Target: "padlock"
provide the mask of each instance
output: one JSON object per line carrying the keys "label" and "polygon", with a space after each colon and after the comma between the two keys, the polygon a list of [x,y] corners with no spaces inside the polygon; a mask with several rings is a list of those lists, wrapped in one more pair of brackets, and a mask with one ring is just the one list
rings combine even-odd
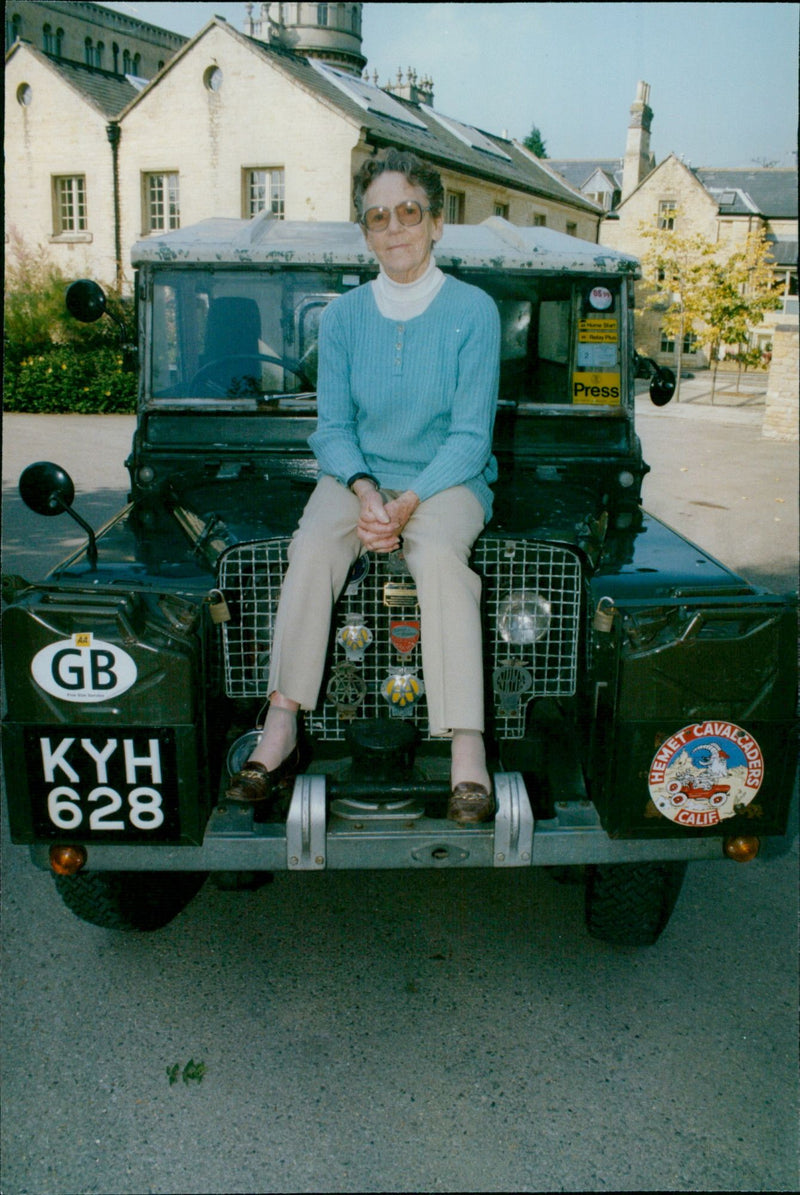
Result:
{"label": "padlock", "polygon": [[221,590],[212,590],[208,596],[207,600],[209,604],[209,611],[211,619],[214,624],[220,624],[230,621],[231,617],[230,611],[226,600]]}
{"label": "padlock", "polygon": [[607,596],[603,596],[600,600],[594,615],[593,624],[593,630],[603,633],[609,633],[612,628],[614,617],[616,612],[613,603],[613,599]]}

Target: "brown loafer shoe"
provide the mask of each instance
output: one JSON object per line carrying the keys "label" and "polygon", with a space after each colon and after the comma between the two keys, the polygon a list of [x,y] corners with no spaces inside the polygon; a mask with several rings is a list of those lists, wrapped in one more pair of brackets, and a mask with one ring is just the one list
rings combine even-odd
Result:
{"label": "brown loafer shoe", "polygon": [[460,825],[470,825],[477,824],[490,819],[495,814],[495,803],[493,795],[482,785],[471,782],[463,782],[453,787],[448,801],[447,818],[454,821]]}
{"label": "brown loafer shoe", "polygon": [[300,749],[297,745],[287,758],[276,769],[268,770],[264,764],[253,760],[247,761],[244,767],[232,777],[225,793],[225,798],[231,802],[249,805],[254,805],[270,800],[278,787],[288,782],[300,769]]}

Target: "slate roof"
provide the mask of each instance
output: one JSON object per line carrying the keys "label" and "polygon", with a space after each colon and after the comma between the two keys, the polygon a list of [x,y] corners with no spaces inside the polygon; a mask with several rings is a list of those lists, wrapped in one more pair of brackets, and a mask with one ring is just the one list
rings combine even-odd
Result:
{"label": "slate roof", "polygon": [[364,108],[311,65],[307,58],[237,34],[252,46],[255,52],[288,75],[296,82],[324,99],[363,127],[368,143],[377,147],[392,145],[409,149],[438,165],[452,167],[465,174],[489,180],[595,213],[598,207],[563,184],[514,142],[483,130],[477,130],[511,160],[506,161],[468,145],[431,116],[424,106],[392,94],[392,99],[426,127],[421,129]]}
{"label": "slate roof", "polygon": [[27,41],[18,40],[9,53],[9,58],[19,46],[25,46],[27,50],[57,73],[75,90],[107,119],[114,118],[140,91],[123,76],[44,53]]}
{"label": "slate roof", "polygon": [[602,172],[616,189],[621,189],[622,178],[623,160],[619,158],[611,159],[548,159],[548,165],[561,174],[572,187],[579,189],[598,171]]}
{"label": "slate roof", "polygon": [[147,92],[215,25],[250,48],[255,54],[326,105],[335,109],[363,130],[366,142],[377,148],[391,145],[411,150],[440,166],[450,167],[461,173],[567,204],[574,208],[597,215],[602,209],[574,191],[515,142],[482,130],[477,130],[505,155],[505,159],[468,145],[436,119],[423,105],[392,95],[391,99],[424,127],[384,115],[366,108],[312,64],[310,60],[283,47],[269,45],[240,33],[220,18],[213,18],[192,40],[167,63],[161,76],[157,76],[129,106],[146,99]]}
{"label": "slate roof", "polygon": [[692,171],[704,187],[720,205],[720,214],[743,215],[758,214],[767,219],[796,219],[798,214],[797,190],[798,176],[796,169],[759,168],[745,169],[726,169],[696,168]]}

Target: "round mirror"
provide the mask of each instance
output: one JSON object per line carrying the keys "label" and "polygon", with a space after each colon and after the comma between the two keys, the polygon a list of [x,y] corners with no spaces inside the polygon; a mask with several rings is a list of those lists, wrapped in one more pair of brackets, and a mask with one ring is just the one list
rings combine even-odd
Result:
{"label": "round mirror", "polygon": [[19,487],[20,495],[28,507],[40,515],[53,516],[62,513],[65,507],[70,507],[74,499],[74,485],[69,475],[59,465],[49,462],[37,462],[27,467],[20,476]]}
{"label": "round mirror", "polygon": [[82,279],[72,283],[67,289],[65,298],[67,309],[73,317],[84,323],[96,322],[106,311],[106,297],[101,287],[94,281],[87,279]]}
{"label": "round mirror", "polygon": [[652,378],[649,391],[652,402],[659,407],[665,405],[670,401],[674,394],[676,386],[676,379],[674,373],[671,369],[661,366]]}

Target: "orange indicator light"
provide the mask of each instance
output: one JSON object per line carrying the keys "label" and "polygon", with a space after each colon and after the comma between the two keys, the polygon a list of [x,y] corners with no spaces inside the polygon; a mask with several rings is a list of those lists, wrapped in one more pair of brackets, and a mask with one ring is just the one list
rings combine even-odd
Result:
{"label": "orange indicator light", "polygon": [[87,853],[84,847],[78,846],[69,846],[57,845],[51,847],[49,853],[51,869],[57,874],[67,876],[74,875],[83,868],[87,860]]}
{"label": "orange indicator light", "polygon": [[752,861],[758,855],[760,847],[760,841],[758,837],[741,835],[726,838],[723,845],[724,854],[735,861],[744,863]]}

